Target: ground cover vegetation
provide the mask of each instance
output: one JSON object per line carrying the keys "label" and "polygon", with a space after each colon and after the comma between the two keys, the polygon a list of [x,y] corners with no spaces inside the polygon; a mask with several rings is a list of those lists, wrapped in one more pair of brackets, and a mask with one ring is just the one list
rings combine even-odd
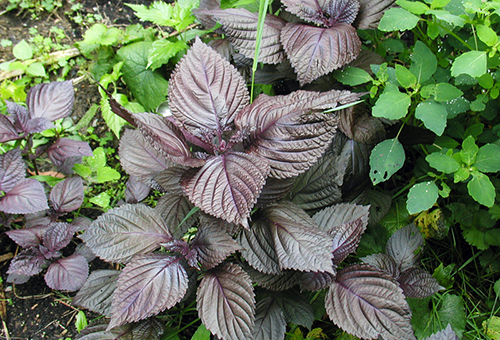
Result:
{"label": "ground cover vegetation", "polygon": [[[499,47],[500,2],[475,0],[353,0],[211,1],[181,0],[171,3],[126,4],[141,22],[120,27],[105,24],[98,15],[83,15],[80,4],[68,4],[65,15],[86,28],[74,46],[66,46],[54,27],[52,40],[30,31],[33,38],[11,44],[13,59],[0,64],[3,80],[0,86],[0,212],[3,233],[19,246],[5,273],[4,285],[26,285],[41,273],[47,286],[63,295],[75,311],[74,339],[490,339],[500,339],[500,258],[500,206],[497,194],[500,186]],[[96,85],[98,99],[75,121],[72,116],[75,103],[73,86],[86,79]],[[4,12],[20,10],[34,17],[63,10],[63,2],[10,0]],[[88,123],[101,116],[106,128],[98,131]],[[17,331],[8,327],[1,309],[4,336]]]}

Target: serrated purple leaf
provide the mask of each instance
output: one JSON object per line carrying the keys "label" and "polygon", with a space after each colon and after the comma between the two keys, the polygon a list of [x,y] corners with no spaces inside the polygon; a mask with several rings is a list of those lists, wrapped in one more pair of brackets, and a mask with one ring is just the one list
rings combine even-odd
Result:
{"label": "serrated purple leaf", "polygon": [[386,10],[395,5],[396,0],[358,0],[360,5],[359,15],[358,15],[354,24],[357,29],[377,29],[379,22],[383,15]]}
{"label": "serrated purple leaf", "polygon": [[371,190],[367,190],[366,193],[365,204],[370,204],[370,211],[369,224],[370,226],[375,225],[387,214],[391,206],[392,200],[392,196],[388,192]]}
{"label": "serrated purple leaf", "polygon": [[410,322],[411,312],[402,290],[394,279],[389,275],[369,265],[363,264],[346,267],[337,274],[336,280],[331,286],[325,298],[326,310],[331,320],[338,326],[347,332],[359,338],[370,339],[382,338],[390,340],[415,339]]}
{"label": "serrated purple leaf", "polygon": [[78,232],[84,231],[88,229],[93,221],[89,218],[84,216],[77,216],[71,223],[71,224],[74,228],[75,231]]}
{"label": "serrated purple leaf", "polygon": [[16,284],[23,284],[27,282],[32,277],[30,276],[19,274],[8,274],[6,281],[6,282]]}
{"label": "serrated purple leaf", "polygon": [[74,252],[74,254],[82,255],[89,263],[93,261],[96,257],[96,256],[88,246],[84,243],[79,243],[81,244],[78,244]]}
{"label": "serrated purple leaf", "polygon": [[27,249],[22,250],[18,255],[13,258],[8,269],[7,273],[11,274],[29,276],[35,275],[41,272],[45,266],[49,263],[45,258],[39,249],[35,247],[32,247]]}
{"label": "serrated purple leaf", "polygon": [[343,23],[337,23],[333,26],[328,28],[315,27],[302,24],[288,23],[283,29],[281,33],[281,39],[283,43],[285,51],[297,75],[297,79],[301,85],[307,84],[320,77],[351,62],[357,57],[361,50],[361,41],[358,36],[354,27],[349,24]]}
{"label": "serrated purple leaf", "polygon": [[125,199],[126,203],[138,203],[145,199],[149,195],[151,188],[146,184],[137,180],[134,176],[130,176],[126,184]]}
{"label": "serrated purple leaf", "polygon": [[125,171],[130,175],[135,177],[145,183],[149,183],[156,174],[174,165],[174,163],[167,159],[144,139],[140,131],[136,130],[126,129],[120,140],[119,149],[120,162]]}
{"label": "serrated purple leaf", "polygon": [[52,289],[68,291],[76,291],[81,288],[87,279],[88,275],[88,264],[85,258],[81,255],[74,254],[68,257],[58,259],[50,265],[44,277],[47,284]]}
{"label": "serrated purple leaf", "polygon": [[93,326],[88,326],[78,334],[76,335],[75,340],[134,340],[132,331],[133,325],[131,324],[127,324],[113,329],[109,331],[106,331],[107,324],[101,324]]}
{"label": "serrated purple leaf", "polygon": [[259,301],[256,306],[255,322],[255,326],[253,330],[253,340],[272,340],[283,339],[286,331],[286,322],[284,314],[277,301],[275,298],[268,296]]}
{"label": "serrated purple leaf", "polygon": [[414,267],[418,266],[421,254],[421,251],[424,244],[424,239],[415,224],[410,224],[398,230],[391,236],[386,245],[386,253],[393,258],[400,269],[402,271],[410,267]]}
{"label": "serrated purple leaf", "polygon": [[349,138],[361,143],[368,144],[376,144],[385,139],[386,135],[385,128],[380,119],[372,116],[368,114],[363,106],[358,105],[350,110],[346,110],[344,114],[340,115],[339,129]]}
{"label": "serrated purple leaf", "polygon": [[245,266],[245,270],[250,276],[253,282],[255,282],[257,285],[272,291],[282,291],[287,290],[295,286],[295,285],[299,285],[302,273],[297,271],[291,270],[284,270],[277,274],[266,274],[258,271],[249,266]]}
{"label": "serrated purple leaf", "polygon": [[173,115],[183,128],[193,135],[198,137],[209,136],[221,136],[226,127],[231,125],[236,114],[244,108],[249,102],[249,96],[244,79],[232,65],[216,52],[196,38],[195,43],[182,60],[178,63],[170,81],[169,92],[170,107]]}
{"label": "serrated purple leaf", "polygon": [[50,253],[55,252],[62,249],[68,245],[71,241],[76,230],[76,228],[68,223],[60,222],[53,222],[49,224],[47,231],[43,234],[43,246],[47,248]]}
{"label": "serrated purple leaf", "polygon": [[47,226],[52,221],[51,217],[47,216],[47,211],[41,211],[34,213],[25,215],[25,224],[26,228],[28,228],[40,226]]}
{"label": "serrated purple leaf", "polygon": [[30,119],[27,123],[25,127],[25,132],[30,134],[35,133],[41,132],[55,127],[55,125],[46,119],[42,117],[38,118]]}
{"label": "serrated purple leaf", "polygon": [[359,2],[356,0],[321,0],[317,1],[311,0],[303,0],[299,1],[287,0],[282,0],[282,3],[286,6],[287,10],[304,20],[310,22],[327,27],[331,27],[334,23],[343,23],[352,24],[359,10]]}
{"label": "serrated purple leaf", "polygon": [[207,225],[207,226],[225,231],[228,235],[233,236],[239,232],[242,228],[241,226],[233,223],[228,223],[227,221],[211,216],[207,214],[201,213],[200,216],[200,225]]}
{"label": "serrated purple leaf", "polygon": [[8,112],[13,116],[14,126],[18,133],[24,132],[28,134],[40,132],[55,127],[53,123],[46,119],[47,118],[39,117],[31,118],[29,111],[25,107],[13,102],[6,101],[7,107]]}
{"label": "serrated purple leaf", "polygon": [[324,272],[304,272],[301,277],[300,286],[301,290],[314,291],[318,291],[323,289],[328,288],[335,279],[335,275],[330,273]]}
{"label": "serrated purple leaf", "polygon": [[69,212],[78,209],[82,205],[84,198],[84,191],[83,182],[81,177],[77,176],[64,179],[55,185],[51,191],[50,195],[50,199],[53,207],[56,212],[61,213]]}
{"label": "serrated purple leaf", "polygon": [[158,173],[153,179],[161,188],[164,191],[168,193],[182,195],[184,194],[180,183],[182,176],[186,173],[187,169],[186,167],[178,166],[173,166]]}
{"label": "serrated purple leaf", "polygon": [[459,340],[459,338],[453,330],[451,326],[451,324],[448,324],[446,328],[436,333],[435,333],[428,337],[423,340]]}
{"label": "serrated purple leaf", "polygon": [[50,121],[52,121],[69,116],[72,110],[74,102],[74,91],[72,81],[66,81],[62,82],[54,82],[47,84],[38,84],[31,88],[27,95],[26,102],[32,119],[42,117]]}
{"label": "serrated purple leaf", "polygon": [[264,207],[268,205],[278,201],[287,195],[292,188],[295,182],[296,178],[276,179],[277,178],[268,177],[264,186],[257,201],[256,206]]}
{"label": "serrated purple leaf", "polygon": [[23,137],[18,134],[18,132],[13,123],[6,115],[0,114],[0,143],[4,143],[10,141],[22,138]]}
{"label": "serrated purple leaf", "polygon": [[315,318],[314,314],[314,310],[307,295],[303,294],[296,289],[292,289],[276,294],[277,301],[281,308],[284,314],[287,323],[291,323],[300,325],[307,328],[307,329],[311,329]]}
{"label": "serrated purple leaf", "polygon": [[180,264],[180,258],[159,254],[145,254],[136,256],[127,265],[119,276],[117,288],[114,295],[112,306],[112,316],[110,324],[108,326],[108,330],[126,323],[136,322],[170,308],[180,301],[186,292],[188,284],[188,279],[186,271]]}
{"label": "serrated purple leaf", "polygon": [[39,225],[41,226],[29,227],[24,229],[20,229],[8,231],[5,232],[14,242],[24,248],[35,247],[41,244],[42,238],[45,231],[50,227],[47,225]]}
{"label": "serrated purple leaf", "polygon": [[134,339],[147,340],[160,340],[163,333],[164,333],[165,323],[156,318],[150,318],[140,322],[136,324],[132,331],[132,335]]}
{"label": "serrated purple leaf", "polygon": [[142,254],[155,250],[163,242],[168,242],[172,240],[172,236],[168,228],[159,213],[153,209],[141,204],[132,205],[128,203],[120,207],[112,209],[97,218],[80,238],[88,245],[95,254],[105,261],[123,263],[127,262],[136,254]]}
{"label": "serrated purple leaf", "polygon": [[248,228],[247,220],[269,173],[269,165],[262,159],[253,155],[233,151],[208,159],[203,167],[187,174],[182,180],[181,185],[192,203],[208,214],[225,220],[231,223],[239,223]]}
{"label": "serrated purple leaf", "polygon": [[206,225],[200,224],[200,226],[193,241],[190,243],[190,247],[196,252],[198,261],[201,265],[203,269],[211,269],[215,267],[223,261],[228,256],[241,248],[239,244],[226,233],[224,229],[219,229],[210,224]]}
{"label": "serrated purple leaf", "polygon": [[181,224],[181,223],[193,208],[194,206],[186,196],[176,194],[166,193],[158,200],[155,209],[162,217],[174,237],[178,239],[182,238],[187,231],[196,221],[196,217],[193,215]]}
{"label": "serrated purple leaf", "polygon": [[160,115],[151,113],[138,113],[133,116],[137,124],[139,130],[147,142],[148,142],[163,156],[178,164],[190,167],[198,167],[204,165],[204,160],[194,158],[184,137],[180,129],[166,118]]}
{"label": "serrated purple leaf", "polygon": [[204,325],[215,335],[224,340],[244,340],[251,339],[255,321],[255,301],[252,283],[248,274],[241,269],[238,265],[230,263],[225,263],[207,272],[201,282],[197,293],[198,313]]}
{"label": "serrated purple leaf", "polygon": [[13,149],[0,156],[0,191],[7,193],[13,189],[16,184],[25,178],[25,164],[22,158],[20,149]]}
{"label": "serrated purple leaf", "polygon": [[444,289],[433,276],[424,270],[420,268],[410,267],[403,271],[397,279],[406,297],[417,298],[425,298],[430,296],[434,294],[438,291]]}
{"label": "serrated purple leaf", "polygon": [[111,307],[113,298],[113,294],[117,285],[118,276],[120,275],[121,271],[113,270],[96,270],[91,273],[86,281],[72,300],[73,305],[79,306],[104,315],[110,318],[111,314]]}
{"label": "serrated purple leaf", "polygon": [[27,214],[32,213],[46,209],[48,209],[47,199],[42,184],[35,179],[25,179],[18,182],[4,197],[0,199],[0,211],[2,211],[13,214]]}
{"label": "serrated purple leaf", "polygon": [[371,265],[376,267],[381,270],[391,275],[395,279],[399,277],[400,271],[398,266],[392,257],[386,254],[373,254],[362,258],[361,259],[363,262]]}
{"label": "serrated purple leaf", "polygon": [[67,159],[71,157],[71,158],[84,156],[93,156],[92,150],[87,142],[82,141],[78,141],[67,138],[59,138],[47,151],[48,157],[55,166],[59,168],[63,167],[67,161]]}

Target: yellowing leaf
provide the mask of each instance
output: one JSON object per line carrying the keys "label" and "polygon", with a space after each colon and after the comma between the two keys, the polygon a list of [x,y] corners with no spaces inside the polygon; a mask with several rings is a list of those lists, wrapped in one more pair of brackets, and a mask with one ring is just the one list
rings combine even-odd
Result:
{"label": "yellowing leaf", "polygon": [[413,221],[418,228],[422,232],[425,239],[431,238],[435,238],[440,239],[446,236],[449,228],[445,225],[444,216],[441,209],[440,208],[430,211],[424,211],[419,214]]}

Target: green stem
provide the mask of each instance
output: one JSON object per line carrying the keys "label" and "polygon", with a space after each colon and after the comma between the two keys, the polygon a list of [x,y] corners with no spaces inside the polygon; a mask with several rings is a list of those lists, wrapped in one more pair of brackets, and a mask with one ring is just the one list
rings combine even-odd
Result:
{"label": "green stem", "polygon": [[258,59],[260,52],[261,43],[262,39],[264,22],[267,11],[270,2],[269,0],[265,0],[260,2],[259,7],[259,14],[257,31],[256,36],[256,46],[255,50],[253,63],[252,68],[252,76],[251,89],[250,94],[251,92],[251,97],[250,101],[253,102],[254,97],[254,93],[255,73],[257,69],[258,63]]}

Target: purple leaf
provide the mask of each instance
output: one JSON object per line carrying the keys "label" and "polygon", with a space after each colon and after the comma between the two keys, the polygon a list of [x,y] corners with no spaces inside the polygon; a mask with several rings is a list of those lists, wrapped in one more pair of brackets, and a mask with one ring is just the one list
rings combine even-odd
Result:
{"label": "purple leaf", "polygon": [[203,211],[216,217],[221,218],[231,223],[239,223],[248,228],[247,220],[269,173],[269,167],[264,160],[256,156],[238,152],[229,152],[224,154],[208,159],[205,165],[195,172],[188,173],[182,181],[181,185],[191,201]]}
{"label": "purple leaf", "polygon": [[72,304],[78,306],[89,309],[94,312],[102,314],[108,317],[111,317],[111,307],[113,298],[113,294],[117,285],[118,276],[120,275],[121,271],[113,270],[96,270],[91,273],[86,281],[72,300]]}
{"label": "purple leaf", "polygon": [[179,128],[162,116],[157,114],[149,113],[140,113],[134,114],[134,118],[140,131],[144,137],[160,154],[174,162],[179,164],[191,167],[198,167],[204,165],[204,160],[193,158],[191,152],[183,135]]}
{"label": "purple leaf", "polygon": [[25,178],[25,164],[22,158],[20,149],[14,149],[9,151],[4,154],[0,155],[0,191],[7,193],[13,189],[16,184]]}
{"label": "purple leaf", "polygon": [[109,331],[106,331],[107,324],[101,324],[93,326],[89,326],[76,335],[75,340],[133,340],[132,335],[132,324],[127,324],[113,329]]}
{"label": "purple leaf", "polygon": [[359,14],[354,24],[358,29],[378,29],[378,24],[383,15],[386,10],[395,5],[396,0],[358,0],[360,4]]}
{"label": "purple leaf", "polygon": [[6,115],[0,114],[0,143],[4,143],[10,141],[22,138],[23,137],[19,135],[17,130],[12,122]]}
{"label": "purple leaf", "polygon": [[188,279],[186,271],[180,264],[180,258],[158,254],[145,254],[134,257],[127,265],[119,276],[117,288],[114,295],[112,306],[112,316],[110,324],[108,326],[108,330],[121,325],[141,320],[170,308],[180,301],[186,292],[188,284]]}
{"label": "purple leaf", "polygon": [[127,203],[138,203],[143,200],[149,195],[151,187],[139,181],[133,176],[130,176],[126,184],[125,199]]}
{"label": "purple leaf", "polygon": [[27,249],[22,250],[19,254],[12,259],[7,273],[11,274],[28,276],[32,276],[40,273],[43,269],[49,262],[45,258],[38,248],[32,247]]}
{"label": "purple leaf", "polygon": [[256,206],[264,207],[277,201],[278,201],[288,194],[295,182],[296,178],[276,179],[277,178],[268,177],[264,186],[257,201]]}
{"label": "purple leaf", "polygon": [[70,242],[77,228],[67,223],[61,222],[52,222],[47,230],[43,236],[43,245],[51,252],[57,251],[62,249],[67,246]]}
{"label": "purple leaf", "polygon": [[386,254],[373,254],[362,258],[361,259],[363,262],[371,265],[376,267],[381,270],[389,274],[395,279],[400,276],[400,271],[398,266],[392,257]]}
{"label": "purple leaf", "polygon": [[[257,28],[258,22],[258,13],[254,13],[242,8],[230,8],[232,9],[204,11],[196,11],[196,15],[213,15],[223,27],[224,33],[239,52],[248,58],[253,59],[255,55]],[[264,21],[262,37],[258,61],[267,64],[276,64],[285,60],[285,55],[280,40],[280,33],[286,22],[282,19],[273,15],[267,14]]]}
{"label": "purple leaf", "polygon": [[415,338],[410,322],[411,312],[402,290],[391,276],[369,265],[360,264],[346,267],[337,274],[336,281],[330,287],[325,299],[326,310],[330,318],[334,323],[345,331],[357,337],[367,339],[374,339],[379,338],[396,340],[401,339],[411,340]]}
{"label": "purple leaf", "polygon": [[410,224],[398,230],[391,236],[386,245],[386,253],[393,258],[400,269],[402,271],[410,267],[414,267],[418,266],[421,254],[421,250],[424,244],[424,239],[415,224]]}
{"label": "purple leaf", "polygon": [[330,27],[336,23],[343,23],[352,24],[359,10],[359,2],[355,0],[321,0],[317,1],[311,0],[303,0],[299,1],[287,0],[282,0],[288,11],[298,16],[304,20],[319,25]]}
{"label": "purple leaf", "polygon": [[83,255],[81,256],[85,257],[86,261],[90,263],[91,262],[96,258],[96,256],[88,246],[84,243],[79,243],[81,244],[78,244],[74,252],[74,254]]}
{"label": "purple leaf", "polygon": [[312,306],[309,301],[307,295],[302,294],[295,289],[292,289],[276,294],[278,304],[279,304],[284,314],[286,322],[297,324],[305,327],[311,329],[315,318],[314,315],[314,310]]}
{"label": "purple leaf", "polygon": [[207,214],[201,213],[200,216],[200,225],[205,225],[209,227],[219,229],[225,231],[228,235],[233,236],[239,232],[242,228],[241,226],[233,223],[228,223],[228,222],[218,218],[211,216]]}
{"label": "purple leaf", "polygon": [[193,208],[194,206],[186,196],[175,194],[165,193],[158,201],[155,209],[162,217],[174,237],[178,239],[182,238],[187,231],[196,221],[195,216],[192,216],[181,224],[181,223]]}
{"label": "purple leaf", "polygon": [[206,225],[201,224],[194,239],[190,244],[191,249],[196,250],[197,258],[203,269],[211,269],[215,267],[220,263],[228,256],[241,248],[238,243],[234,240],[222,229],[217,228],[210,224]]}
{"label": "purple leaf", "polygon": [[58,259],[50,265],[44,277],[47,284],[52,289],[68,291],[76,291],[82,287],[87,279],[89,269],[88,268],[88,264],[85,258],[81,255],[75,255],[75,254],[68,257]]}
{"label": "purple leaf", "polygon": [[317,224],[302,210],[290,202],[283,201],[261,211],[262,219],[267,224],[263,227],[269,228],[273,239],[275,249],[281,269],[293,269],[303,271],[313,271],[335,273],[332,261],[332,255],[333,239],[328,235],[317,228]]}
{"label": "purple leaf", "polygon": [[74,228],[75,231],[78,232],[84,231],[88,229],[93,221],[89,218],[84,216],[79,216],[74,219],[73,220],[71,224]]}
{"label": "purple leaf", "polygon": [[339,204],[322,210],[313,216],[314,221],[318,224],[320,229],[326,231],[334,238],[333,255],[333,263],[338,266],[348,255],[355,251],[364,232],[368,223],[369,210],[369,206],[360,206],[353,204]]}
{"label": "purple leaf", "polygon": [[335,279],[335,275],[325,272],[305,272],[302,276],[300,284],[301,290],[318,291],[323,289],[328,288]]}
{"label": "purple leaf", "polygon": [[197,293],[198,313],[203,323],[206,327],[213,334],[224,340],[251,339],[255,321],[255,302],[252,284],[249,276],[238,265],[230,263],[226,263],[206,273],[201,282]]}
{"label": "purple leaf", "polygon": [[253,340],[269,340],[284,339],[286,328],[286,322],[284,314],[277,301],[275,298],[268,296],[259,301],[256,306],[255,325],[253,332]]}
{"label": "purple leaf", "polygon": [[43,210],[48,208],[47,199],[42,184],[38,181],[34,179],[24,179],[16,184],[0,201],[0,211],[2,211],[13,214],[28,214]]}
{"label": "purple leaf", "polygon": [[370,226],[375,225],[387,214],[391,206],[392,200],[392,196],[388,192],[371,190],[367,190],[366,192],[365,204],[370,204],[370,211],[369,224]]}
{"label": "purple leaf", "polygon": [[22,132],[30,134],[43,131],[55,127],[50,121],[43,117],[31,118],[29,112],[25,107],[13,102],[6,101],[7,107],[8,112],[12,115],[14,121],[14,125],[18,133]]}
{"label": "purple leaf", "polygon": [[31,276],[24,275],[18,274],[8,274],[6,281],[9,283],[18,284],[23,284],[27,282],[31,277]]}
{"label": "purple leaf", "polygon": [[193,135],[199,137],[206,137],[216,136],[220,139],[225,128],[231,125],[236,114],[244,108],[249,102],[249,96],[244,79],[232,65],[211,48],[204,44],[197,38],[195,43],[182,60],[178,63],[170,81],[169,92],[170,107],[173,115],[183,128]]}
{"label": "purple leaf", "polygon": [[386,138],[385,128],[380,119],[372,116],[367,113],[363,106],[358,105],[350,110],[345,110],[344,114],[340,115],[339,129],[350,139],[353,139],[358,142],[366,144],[377,144]]}
{"label": "purple leaf", "polygon": [[436,333],[435,333],[428,337],[423,340],[459,340],[459,338],[453,330],[451,326],[451,324],[448,324],[446,328]]}
{"label": "purple leaf", "polygon": [[438,291],[444,289],[444,287],[440,286],[436,279],[430,274],[423,269],[411,267],[404,270],[401,274],[397,279],[406,297],[419,298],[425,298],[430,296],[434,294]]}
{"label": "purple leaf", "polygon": [[31,88],[27,95],[26,102],[32,119],[42,117],[50,121],[52,121],[69,116],[72,110],[74,101],[74,91],[72,81],[66,81],[62,82],[54,82],[47,84],[38,84]]}
{"label": "purple leaf", "polygon": [[156,174],[174,165],[173,162],[169,161],[146,141],[138,130],[126,129],[123,134],[120,140],[119,150],[120,162],[125,171],[130,175],[135,177],[141,181],[147,183],[151,181]]}
{"label": "purple leaf", "polygon": [[302,24],[288,23],[283,29],[281,33],[281,39],[283,43],[285,51],[294,69],[297,74],[297,78],[302,86],[351,62],[357,57],[361,50],[361,42],[354,27],[349,24],[343,23],[338,23],[329,28],[325,28],[310,26]]}
{"label": "purple leaf", "polygon": [[5,232],[11,239],[19,245],[24,248],[35,247],[41,244],[42,236],[48,228],[48,225],[42,225],[29,228],[13,230]]}
{"label": "purple leaf", "polygon": [[51,191],[50,195],[50,199],[53,207],[56,212],[61,213],[69,212],[78,209],[82,205],[84,198],[84,190],[83,183],[81,177],[78,176],[76,177],[67,178],[56,184]]}
{"label": "purple leaf", "polygon": [[165,324],[161,321],[156,318],[150,318],[140,322],[133,327],[132,335],[134,339],[149,340],[161,340],[161,336],[164,332]]}
{"label": "purple leaf", "polygon": [[35,213],[25,215],[25,222],[26,228],[29,228],[39,226],[47,226],[52,221],[51,217],[47,216],[47,212],[45,209],[44,211],[40,211]]}
{"label": "purple leaf", "polygon": [[249,133],[249,140],[247,147],[250,153],[266,159],[271,164],[271,177],[282,179],[295,176],[311,167],[317,160],[329,145],[334,134],[338,118],[335,114],[320,114],[321,110],[352,102],[358,99],[359,95],[344,91],[332,90],[324,93],[305,91],[298,91],[286,96],[273,96],[261,95],[250,105],[245,108],[235,119],[235,125],[243,133]]}
{"label": "purple leaf", "polygon": [[287,290],[300,283],[300,280],[302,273],[297,271],[289,270],[285,270],[277,274],[267,274],[260,272],[256,270],[251,267],[246,268],[247,273],[248,272],[252,279],[257,285],[272,291],[282,291]]}
{"label": "purple leaf", "polygon": [[112,209],[97,218],[80,238],[88,245],[95,254],[105,261],[121,263],[127,262],[136,254],[146,253],[154,250],[158,247],[160,243],[172,240],[172,236],[170,232],[158,212],[151,208],[141,204],[134,205],[126,204],[120,207]]}
{"label": "purple leaf", "polygon": [[59,168],[64,166],[67,158],[74,157],[89,156],[93,156],[92,150],[87,142],[82,141],[78,141],[67,138],[59,138],[47,151],[48,156],[51,161],[55,166]]}
{"label": "purple leaf", "polygon": [[186,167],[178,166],[172,166],[167,169],[162,171],[156,175],[153,179],[161,188],[164,191],[172,194],[183,195],[184,193],[180,184],[182,176],[186,173],[187,169]]}

